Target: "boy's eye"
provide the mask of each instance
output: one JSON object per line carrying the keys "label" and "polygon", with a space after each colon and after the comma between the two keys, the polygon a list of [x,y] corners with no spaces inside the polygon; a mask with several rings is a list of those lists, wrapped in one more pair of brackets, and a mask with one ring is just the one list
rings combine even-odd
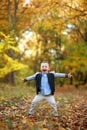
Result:
{"label": "boy's eye", "polygon": [[44,69],[44,67],[47,68],[47,66],[43,66]]}

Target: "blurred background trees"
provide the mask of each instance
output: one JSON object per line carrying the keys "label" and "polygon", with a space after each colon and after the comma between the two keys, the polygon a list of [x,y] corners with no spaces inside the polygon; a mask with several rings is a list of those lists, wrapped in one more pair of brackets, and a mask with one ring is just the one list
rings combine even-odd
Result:
{"label": "blurred background trees", "polygon": [[[0,1],[0,10],[1,8],[0,15],[0,81],[5,82],[9,82],[10,84],[14,84],[19,83],[21,78],[30,75],[39,70],[40,63],[45,60],[47,60],[50,64],[51,70],[54,70],[58,72],[62,72],[67,73],[71,72],[73,75],[73,79],[71,79],[68,83],[69,84],[74,84],[77,86],[81,84],[87,84],[87,29],[87,1],[85,0],[45,0],[47,1],[41,0],[4,0],[2,1],[4,2]],[[62,79],[58,79],[58,83],[62,85],[63,84],[67,83],[67,82],[67,80]]]}

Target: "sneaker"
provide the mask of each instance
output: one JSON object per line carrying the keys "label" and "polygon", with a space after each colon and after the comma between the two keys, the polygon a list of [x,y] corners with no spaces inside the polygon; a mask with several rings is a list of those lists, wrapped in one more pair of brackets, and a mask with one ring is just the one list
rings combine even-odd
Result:
{"label": "sneaker", "polygon": [[32,114],[28,113],[28,116],[34,116]]}
{"label": "sneaker", "polygon": [[55,113],[54,117],[58,118],[62,117],[60,115],[56,114]]}

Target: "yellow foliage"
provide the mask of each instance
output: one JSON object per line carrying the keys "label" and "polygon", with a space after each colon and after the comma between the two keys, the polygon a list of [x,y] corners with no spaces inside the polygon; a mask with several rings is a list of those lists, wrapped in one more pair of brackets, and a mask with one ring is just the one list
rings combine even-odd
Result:
{"label": "yellow foliage", "polygon": [[0,71],[0,78],[3,77],[9,73],[13,71],[16,71],[21,69],[25,67],[27,67],[21,63],[18,62],[18,61],[10,59],[12,60],[10,62],[6,62],[8,63],[4,66],[6,67],[1,68]]}
{"label": "yellow foliage", "polygon": [[0,32],[0,36],[2,37],[2,41],[0,45],[0,78],[3,77],[9,73],[13,71],[16,71],[25,67],[27,67],[21,63],[16,59],[12,59],[14,58],[10,55],[9,57],[9,50],[15,51],[12,53],[18,53],[19,51],[17,47],[15,45],[16,43],[14,38],[13,38],[9,35],[5,35],[4,33]]}

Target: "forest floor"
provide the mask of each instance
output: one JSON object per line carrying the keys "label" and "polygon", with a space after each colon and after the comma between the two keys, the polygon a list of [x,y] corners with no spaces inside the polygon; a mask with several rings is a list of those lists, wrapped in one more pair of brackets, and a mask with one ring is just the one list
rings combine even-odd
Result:
{"label": "forest floor", "polygon": [[52,108],[44,101],[40,102],[36,107],[34,116],[28,117],[27,113],[28,113],[31,102],[35,95],[35,89],[31,87],[30,88],[26,87],[18,88],[12,87],[14,88],[9,88],[8,86],[4,88],[2,87],[0,90],[0,130],[87,130],[87,89],[78,89],[67,87],[69,88],[60,88],[58,87],[56,88],[55,97],[58,109],[58,113],[62,116],[59,118],[57,118],[53,117],[52,112]]}

